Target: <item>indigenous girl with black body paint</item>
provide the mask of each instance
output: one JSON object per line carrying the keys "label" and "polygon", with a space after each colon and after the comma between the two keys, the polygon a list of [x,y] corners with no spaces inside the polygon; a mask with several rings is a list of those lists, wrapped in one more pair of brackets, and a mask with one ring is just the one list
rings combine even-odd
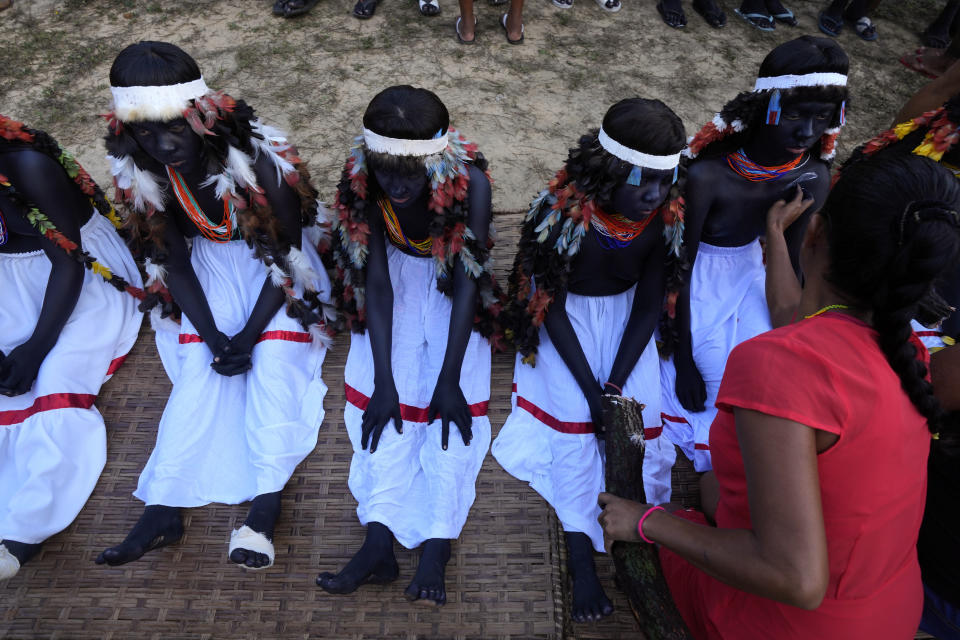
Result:
{"label": "indigenous girl with black body paint", "polygon": [[[485,158],[450,125],[447,109],[432,91],[395,85],[374,96],[363,117],[363,133],[355,140],[338,188],[333,249],[337,270],[334,292],[343,322],[353,332],[345,372],[346,400],[344,419],[354,450],[348,485],[358,502],[358,518],[368,528],[363,545],[339,574],[320,573],[316,584],[330,593],[350,593],[364,583],[387,583],[399,577],[392,540],[409,549],[424,545],[418,570],[405,592],[408,599],[431,605],[445,604],[444,570],[450,555],[450,541],[458,537],[475,496],[475,481],[491,440],[488,412],[492,343],[497,344],[501,295],[494,282],[491,267],[491,191]],[[460,432],[450,437],[451,422]]]}
{"label": "indigenous girl with black body paint", "polygon": [[753,92],[741,93],[692,139],[688,153],[691,158],[685,190],[686,207],[684,244],[693,269],[688,286],[681,292],[676,309],[680,336],[675,355],[661,366],[664,430],[702,472],[711,468],[708,432],[716,414],[715,400],[729,352],[737,344],[772,328],[766,299],[764,268],[760,240],[768,209],[776,200],[802,192],[811,202],[800,220],[787,231],[786,239],[793,266],[797,270],[800,240],[810,216],[822,205],[829,188],[829,164],[835,153],[835,142],[844,117],[848,58],[833,40],[805,36],[778,46],[763,59]]}
{"label": "indigenous girl with black body paint", "polygon": [[[911,321],[939,278],[955,266],[960,256],[960,185],[950,172],[926,158],[896,154],[854,165],[845,170],[820,212],[809,223],[800,251],[804,279],[795,322],[744,342],[732,351],[717,401],[719,412],[710,433],[720,500],[703,506],[715,513],[716,527],[709,527],[701,514],[691,511],[667,512],[602,493],[601,523],[609,539],[660,543],[660,559],[671,593],[694,638],[864,639],[913,637],[922,614],[923,592],[916,548],[927,481],[926,465],[932,433],[956,443],[959,433],[942,431],[941,410],[927,378],[928,353],[911,329]],[[793,273],[784,238],[772,229],[768,240],[781,248],[767,253],[769,269]],[[806,205],[798,198],[771,207],[770,217],[794,218]]]}
{"label": "indigenous girl with black body paint", "polygon": [[74,158],[46,133],[0,115],[0,288],[4,293],[0,311],[0,581],[12,577],[40,548],[42,542],[72,523],[94,488],[106,461],[106,429],[94,402],[102,384],[112,375],[134,343],[142,320],[137,298],[143,298],[142,283],[134,260],[115,227],[120,222],[101,190]]}
{"label": "indigenous girl with black body paint", "polygon": [[671,495],[671,468],[676,456],[673,444],[660,433],[659,363],[653,332],[662,314],[666,322],[663,335],[673,338],[672,309],[663,313],[665,297],[672,304],[680,287],[682,264],[680,204],[677,199],[680,154],[686,139],[682,121],[661,101],[631,98],[610,107],[599,129],[582,136],[562,169],[534,201],[525,221],[510,283],[507,324],[518,349],[514,379],[513,410],[493,445],[493,455],[509,473],[528,482],[553,506],[564,527],[574,591],[573,618],[578,621],[597,620],[614,610],[597,577],[591,552],[604,550],[596,496],[604,488],[603,442],[596,437],[602,425],[601,395],[608,392],[633,397],[643,404],[647,439],[643,465],[645,493],[653,503],[667,502]]}
{"label": "indigenous girl with black body paint", "polygon": [[280,493],[298,464],[314,449],[324,413],[321,403],[327,389],[319,376],[328,338],[323,315],[329,284],[318,254],[326,241],[317,223],[316,195],[304,166],[281,132],[263,125],[244,102],[207,88],[196,62],[178,47],[163,42],[140,42],[121,51],[109,74],[114,101],[106,141],[118,195],[126,204],[134,246],[146,261],[148,277],[145,310],[149,309],[161,359],[174,385],[159,426],[157,442],[134,493],[147,507],[123,543],[103,551],[95,561],[115,565],[135,560],[148,551],[178,541],[183,532],[180,509],[215,502],[233,504],[253,500],[245,524],[230,535],[229,560],[245,568],[262,569],[273,564],[273,530],[280,508]]}

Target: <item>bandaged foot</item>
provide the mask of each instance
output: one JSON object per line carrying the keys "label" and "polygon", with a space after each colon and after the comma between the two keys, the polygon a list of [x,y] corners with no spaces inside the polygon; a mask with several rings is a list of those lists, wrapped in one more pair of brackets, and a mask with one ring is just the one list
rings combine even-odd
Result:
{"label": "bandaged foot", "polygon": [[232,532],[228,555],[230,560],[246,569],[257,570],[266,568],[272,565],[275,557],[273,543],[275,524],[280,512],[280,492],[259,495],[253,500],[244,526]]}
{"label": "bandaged foot", "polygon": [[445,568],[451,556],[450,540],[444,539],[430,539],[425,542],[416,574],[404,593],[408,600],[428,606],[441,606],[446,603],[445,580]]}
{"label": "bandaged foot", "polygon": [[318,575],[316,582],[319,587],[332,594],[348,594],[365,584],[385,584],[396,580],[399,574],[399,568],[393,552],[393,535],[385,525],[377,522],[369,522],[367,529],[367,535],[360,549],[340,572],[336,574],[325,572]]}
{"label": "bandaged foot", "polygon": [[566,536],[568,560],[568,569],[572,577],[573,587],[573,603],[571,615],[572,619],[577,622],[597,621],[614,612],[613,604],[606,595],[597,576],[593,556],[593,547],[589,538],[585,533],[567,532]]}
{"label": "bandaged foot", "polygon": [[4,544],[0,544],[0,581],[8,580],[17,574],[21,566],[19,560],[8,550]]}
{"label": "bandaged foot", "polygon": [[100,553],[95,560],[96,564],[121,565],[138,559],[146,553],[178,542],[183,536],[183,526],[179,508],[160,505],[148,505],[143,514],[123,542]]}

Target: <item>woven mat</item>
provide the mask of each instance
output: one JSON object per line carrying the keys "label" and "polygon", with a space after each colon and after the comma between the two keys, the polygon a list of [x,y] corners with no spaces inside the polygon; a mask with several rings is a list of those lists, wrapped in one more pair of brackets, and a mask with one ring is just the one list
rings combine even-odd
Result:
{"label": "woven mat", "polygon": [[[347,485],[351,447],[342,423],[344,365],[349,341],[340,339],[326,357],[323,376],[330,389],[325,401],[327,412],[316,450],[300,466],[284,492],[283,513],[276,529],[277,565],[268,571],[246,573],[226,561],[229,532],[244,521],[245,506],[212,505],[184,511],[186,534],[180,544],[151,553],[139,561],[115,569],[94,565],[93,560],[103,548],[120,542],[138,517],[143,505],[130,495],[155,441],[156,427],[170,389],[149,330],[144,329],[127,362],[104,388],[97,403],[108,429],[108,462],[95,491],[74,524],[46,542],[40,555],[0,588],[0,637],[5,638],[238,638],[313,637],[340,638],[638,638],[627,604],[613,584],[612,567],[605,557],[597,557],[600,576],[618,612],[598,625],[572,625],[569,616],[569,590],[563,566],[562,533],[552,511],[531,488],[507,474],[488,456],[477,482],[477,498],[447,570],[448,605],[438,611],[410,605],[401,592],[416,569],[417,553],[397,548],[402,578],[386,587],[368,586],[349,596],[329,596],[313,585],[317,572],[341,568],[356,550],[363,535]],[[495,434],[508,416],[513,355],[494,356],[490,418]],[[521,213],[498,214],[497,276],[505,287],[518,236]],[[685,496],[695,487],[696,473],[675,468],[675,484]]]}

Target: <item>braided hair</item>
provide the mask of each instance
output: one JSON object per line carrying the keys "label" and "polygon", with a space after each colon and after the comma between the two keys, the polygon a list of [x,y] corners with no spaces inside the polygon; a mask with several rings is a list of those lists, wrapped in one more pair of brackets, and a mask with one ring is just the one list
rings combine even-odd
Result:
{"label": "braided hair", "polygon": [[[539,342],[539,329],[555,296],[566,289],[581,240],[595,211],[608,209],[615,190],[625,183],[634,166],[608,152],[599,142],[597,128],[579,138],[576,148],[571,148],[566,162],[532,204],[523,224],[518,250],[510,278],[505,325],[509,328],[510,336],[526,362],[534,362]],[[661,101],[637,98],[619,101],[608,110],[602,122],[602,129],[616,141],[629,148],[655,155],[668,155],[680,152],[685,147],[685,132],[681,119]],[[666,298],[660,323],[665,355],[669,353],[677,338],[674,308],[677,295],[684,283],[689,266],[680,242],[683,228],[683,202],[680,195],[685,175],[681,170],[677,181],[656,213],[663,221],[669,247],[666,260]],[[550,242],[551,230],[559,230],[559,237]],[[531,296],[531,277],[536,280],[536,290]]]}
{"label": "braided hair", "polygon": [[932,289],[937,279],[960,260],[960,185],[951,172],[929,159],[913,155],[885,154],[869,162],[850,165],[832,190],[821,212],[827,221],[830,267],[826,277],[840,292],[849,297],[858,308],[871,311],[879,345],[910,399],[920,413],[927,418],[932,432],[937,434],[943,413],[927,378],[927,367],[917,356],[910,322],[917,314],[918,306]]}

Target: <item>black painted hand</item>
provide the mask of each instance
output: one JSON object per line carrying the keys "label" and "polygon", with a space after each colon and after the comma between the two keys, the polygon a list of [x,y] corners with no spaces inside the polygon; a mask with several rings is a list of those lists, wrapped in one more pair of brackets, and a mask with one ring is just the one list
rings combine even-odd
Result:
{"label": "black painted hand", "polygon": [[40,366],[47,355],[46,351],[32,346],[27,342],[13,349],[8,355],[0,359],[0,394],[7,396],[14,396],[21,395],[29,391],[38,374]]}
{"label": "black painted hand", "polygon": [[218,331],[215,338],[208,343],[213,354],[213,360],[210,366],[219,374],[228,377],[245,373],[252,367],[250,351],[252,347],[245,347],[244,343],[235,343],[223,333]]}
{"label": "black painted hand", "polygon": [[428,421],[432,422],[438,416],[441,420],[441,443],[444,450],[448,448],[450,425],[451,421],[456,425],[460,432],[464,445],[469,446],[472,439],[472,415],[458,382],[441,381],[437,382],[428,410]]}
{"label": "black painted hand", "polygon": [[675,389],[678,399],[683,407],[689,411],[699,412],[705,410],[706,391],[703,379],[691,356],[684,357],[677,353],[674,359],[676,371],[676,378]]}
{"label": "black painted hand", "polygon": [[397,433],[402,435],[402,418],[398,394],[394,383],[391,379],[388,384],[384,383],[376,384],[368,405],[362,416],[361,448],[366,450],[369,445],[370,454],[375,452],[384,428],[392,418]]}

